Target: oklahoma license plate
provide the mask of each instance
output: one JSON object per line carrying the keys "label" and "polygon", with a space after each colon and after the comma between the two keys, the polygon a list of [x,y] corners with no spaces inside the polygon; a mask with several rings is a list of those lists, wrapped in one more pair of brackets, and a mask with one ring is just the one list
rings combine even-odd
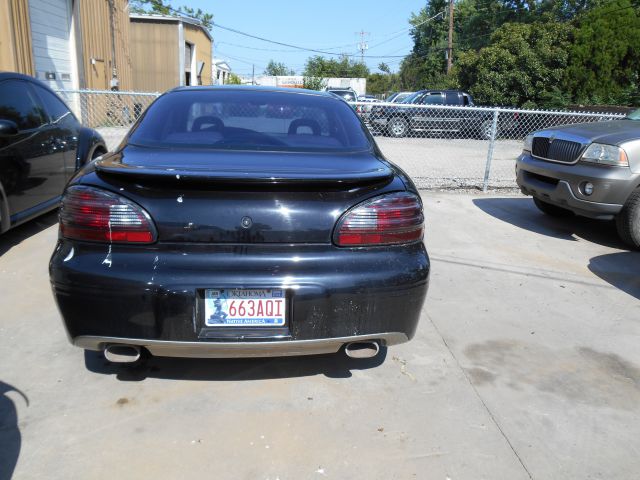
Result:
{"label": "oklahoma license plate", "polygon": [[205,325],[212,327],[242,326],[255,327],[279,327],[285,325],[285,310],[286,306],[284,290],[280,289],[206,289],[205,294]]}

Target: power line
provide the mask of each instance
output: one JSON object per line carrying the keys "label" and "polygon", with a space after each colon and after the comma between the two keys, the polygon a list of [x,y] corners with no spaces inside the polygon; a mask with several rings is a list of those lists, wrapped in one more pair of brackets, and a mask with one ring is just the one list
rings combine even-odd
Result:
{"label": "power line", "polygon": [[[270,43],[291,48],[298,50],[316,53],[324,55],[344,57],[357,57],[359,54],[339,53],[331,52],[329,51],[303,47],[283,42],[281,42],[254,35],[229,27],[224,26],[214,22],[212,26],[234,33],[251,38]],[[404,57],[401,55],[397,56],[375,55],[366,55],[361,58],[387,58]]]}
{"label": "power line", "polygon": [[229,27],[226,27],[218,23],[214,22],[212,26],[234,33],[251,38],[266,42],[295,49],[297,50],[306,51],[323,54],[324,55],[341,55],[336,53],[323,50],[307,48],[295,45],[268,39],[260,36],[254,35]]}
{"label": "power line", "polygon": [[[261,48],[252,46],[244,45],[237,44],[228,42],[217,42],[217,45],[227,45],[245,49],[255,50],[259,51],[282,52],[289,53],[296,52],[299,50],[291,49],[281,49]],[[324,49],[329,50],[342,48],[349,47],[354,47],[358,45],[357,43],[346,44],[341,46],[331,47],[327,47]]]}
{"label": "power line", "polygon": [[[238,30],[233,28],[224,26],[211,20],[211,27],[215,27],[244,36],[269,43],[291,48],[296,50],[322,54],[331,56],[348,57],[350,58],[359,56],[357,53],[342,53],[330,52],[328,50],[342,47],[331,47],[323,49],[309,48],[269,39]],[[406,32],[411,30],[416,27],[428,22],[445,13],[440,11],[439,13],[417,24],[407,28],[397,31],[398,35],[394,37],[379,43],[370,48],[376,47],[394,39]],[[402,58],[406,55],[361,55],[361,59],[368,58],[374,59],[395,58]],[[200,21],[199,19],[190,16],[184,12],[167,5],[165,6],[168,10],[180,16]],[[344,46],[351,46],[354,44],[348,44]],[[251,47],[242,47],[245,48],[253,48]]]}
{"label": "power line", "polygon": [[369,48],[375,48],[379,46],[389,42],[401,36],[405,33],[418,27],[430,21],[435,19],[439,16],[444,15],[444,11],[438,13],[433,16],[426,19],[412,26],[399,31],[393,37],[378,43]]}

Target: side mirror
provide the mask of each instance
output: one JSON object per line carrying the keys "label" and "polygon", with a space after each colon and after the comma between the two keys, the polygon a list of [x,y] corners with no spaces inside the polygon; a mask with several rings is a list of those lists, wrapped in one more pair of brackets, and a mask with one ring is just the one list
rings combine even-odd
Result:
{"label": "side mirror", "polygon": [[0,136],[12,136],[17,134],[19,130],[17,125],[14,121],[4,119],[0,119]]}

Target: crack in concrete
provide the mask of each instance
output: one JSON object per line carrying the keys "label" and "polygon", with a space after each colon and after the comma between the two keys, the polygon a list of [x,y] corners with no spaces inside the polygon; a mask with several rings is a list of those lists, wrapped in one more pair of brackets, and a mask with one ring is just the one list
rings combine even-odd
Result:
{"label": "crack in concrete", "polygon": [[461,371],[477,397],[488,414],[491,420],[507,443],[509,447],[526,473],[529,479],[534,480],[529,470],[521,457],[516,450],[514,446],[504,431],[478,391],[473,383],[472,383],[465,370],[461,365],[457,357],[448,344],[430,315],[425,312],[431,324],[432,324],[438,335]]}

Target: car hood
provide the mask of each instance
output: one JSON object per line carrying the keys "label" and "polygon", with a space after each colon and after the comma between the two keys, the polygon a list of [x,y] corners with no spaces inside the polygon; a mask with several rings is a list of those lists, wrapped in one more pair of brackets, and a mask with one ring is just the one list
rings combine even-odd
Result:
{"label": "car hood", "polygon": [[618,120],[578,124],[568,125],[550,128],[536,132],[535,136],[554,136],[565,139],[574,140],[586,145],[594,142],[613,145],[619,145],[628,141],[640,138],[640,121],[622,119]]}

